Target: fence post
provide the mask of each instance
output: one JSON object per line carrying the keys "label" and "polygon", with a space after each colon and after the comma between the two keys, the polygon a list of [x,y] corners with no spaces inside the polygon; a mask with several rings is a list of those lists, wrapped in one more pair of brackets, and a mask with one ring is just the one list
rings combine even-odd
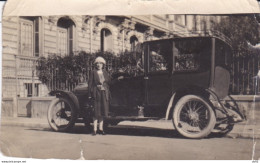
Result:
{"label": "fence post", "polygon": [[[252,66],[252,72],[254,78],[255,75],[255,59],[256,59],[258,58],[253,58],[252,63],[253,61]],[[254,82],[255,82],[253,78],[253,87],[252,89],[254,90],[255,93],[255,83]]]}
{"label": "fence post", "polygon": [[255,84],[255,89],[254,94],[257,95],[258,93],[258,80],[259,82],[258,78],[260,77],[256,76],[253,78],[255,78],[255,82],[254,86]]}
{"label": "fence post", "polygon": [[246,87],[247,94],[251,94],[250,93],[252,89],[251,87],[250,89],[250,68],[249,63],[250,65],[250,60],[251,59],[247,58],[247,89]]}
{"label": "fence post", "polygon": [[235,91],[235,59],[234,55],[235,55],[233,52],[232,61],[232,93],[236,92]]}
{"label": "fence post", "polygon": [[240,93],[240,58],[237,58],[237,91],[239,95]]}
{"label": "fence post", "polygon": [[242,58],[243,69],[243,73],[242,76],[243,74],[242,79],[242,93],[244,93],[245,89],[245,77],[244,73],[245,71],[244,58]]}
{"label": "fence post", "polygon": [[54,76],[53,71],[53,65],[51,65],[51,90],[53,90],[53,80]]}

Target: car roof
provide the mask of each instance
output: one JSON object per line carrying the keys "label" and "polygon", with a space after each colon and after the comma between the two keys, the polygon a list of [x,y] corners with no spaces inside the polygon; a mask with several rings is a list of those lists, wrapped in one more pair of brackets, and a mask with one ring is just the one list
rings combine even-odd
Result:
{"label": "car roof", "polygon": [[232,48],[231,42],[230,39],[224,36],[219,36],[213,35],[215,36],[191,36],[179,37],[175,37],[163,39],[154,40],[148,41],[144,41],[144,44],[154,43],[162,41],[178,40],[193,39],[201,39],[199,38],[205,39],[216,38],[227,44]]}

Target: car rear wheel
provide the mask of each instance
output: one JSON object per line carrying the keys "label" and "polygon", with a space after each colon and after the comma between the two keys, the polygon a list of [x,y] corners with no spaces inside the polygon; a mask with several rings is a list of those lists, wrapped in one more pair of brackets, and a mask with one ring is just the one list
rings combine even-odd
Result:
{"label": "car rear wheel", "polygon": [[77,117],[77,113],[74,107],[73,107],[74,105],[68,100],[64,98],[57,98],[52,101],[50,105],[49,104],[47,119],[48,117],[48,122],[50,126],[54,131],[58,131],[62,132],[69,131],[74,125]]}
{"label": "car rear wheel", "polygon": [[206,100],[201,97],[194,95],[187,95],[185,96],[184,96],[179,100],[175,106],[173,113],[173,123],[176,130],[182,135],[188,138],[202,138],[207,136],[210,134],[214,127],[216,122],[215,114],[210,104]]}

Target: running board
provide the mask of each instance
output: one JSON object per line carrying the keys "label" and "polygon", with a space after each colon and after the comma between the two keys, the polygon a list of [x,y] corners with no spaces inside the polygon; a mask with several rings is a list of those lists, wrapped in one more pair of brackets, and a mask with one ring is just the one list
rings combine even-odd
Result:
{"label": "running board", "polygon": [[118,116],[110,117],[111,116],[107,117],[104,119],[109,120],[119,120],[126,121],[124,120],[133,121],[141,121],[154,120],[158,120],[163,118],[153,117],[147,117],[133,116]]}
{"label": "running board", "polygon": [[[155,120],[162,120],[166,118],[150,117],[146,117],[130,116],[109,116],[104,118],[106,119],[104,120],[111,121],[115,121],[113,120],[122,121],[140,121]],[[84,122],[83,118],[78,118],[76,121],[76,123],[84,123]]]}

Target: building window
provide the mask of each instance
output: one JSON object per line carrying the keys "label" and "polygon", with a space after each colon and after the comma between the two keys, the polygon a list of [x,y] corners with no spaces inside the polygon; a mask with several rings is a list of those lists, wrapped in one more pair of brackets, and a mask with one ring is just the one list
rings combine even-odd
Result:
{"label": "building window", "polygon": [[109,30],[105,28],[106,29],[102,29],[101,32],[101,51],[113,51],[113,40],[112,33],[109,31],[111,30]]}
{"label": "building window", "polygon": [[20,22],[20,54],[24,56],[28,56],[32,57],[33,56],[38,57],[40,54],[40,17],[21,17]]}
{"label": "building window", "polygon": [[68,46],[67,47],[68,42],[67,39],[68,41],[67,36],[67,30],[63,28],[58,27],[57,30],[57,36],[58,34],[57,39],[58,39],[57,42],[58,49],[58,53],[62,55],[66,55],[67,54]]}
{"label": "building window", "polygon": [[132,36],[130,37],[131,51],[135,51],[136,46],[138,42],[138,40],[136,36]]}
{"label": "building window", "polygon": [[33,84],[31,83],[24,83],[25,92],[23,93],[25,93],[25,97],[28,97],[39,96],[39,84],[37,83],[38,84],[34,84],[34,91],[33,88]]}
{"label": "building window", "polygon": [[185,15],[174,15],[174,20],[177,24],[181,25],[185,25]]}
{"label": "building window", "polygon": [[57,28],[57,50],[59,54],[63,56],[66,55],[70,54],[71,55],[73,54],[74,40],[75,33],[74,35],[75,27],[75,23],[70,19],[66,17],[65,17],[58,19]]}

